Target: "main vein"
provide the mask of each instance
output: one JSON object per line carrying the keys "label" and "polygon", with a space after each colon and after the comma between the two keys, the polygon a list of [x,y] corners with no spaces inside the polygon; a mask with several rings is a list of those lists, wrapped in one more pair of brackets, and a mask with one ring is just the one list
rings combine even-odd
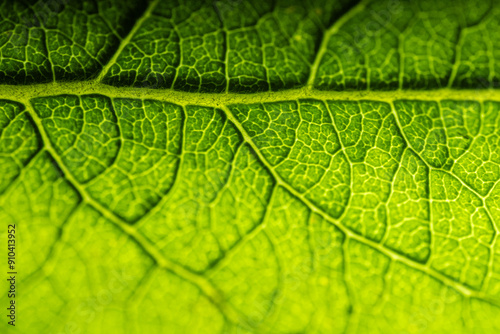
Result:
{"label": "main vein", "polygon": [[367,100],[380,101],[390,103],[397,100],[424,100],[431,101],[454,100],[468,100],[480,102],[491,100],[500,101],[500,89],[461,90],[449,88],[444,88],[432,90],[356,91],[325,91],[317,90],[307,86],[301,88],[271,92],[264,92],[247,94],[233,93],[199,93],[185,92],[168,89],[153,89],[129,87],[114,87],[92,80],[93,81],[47,83],[23,86],[15,85],[0,85],[0,99],[19,101],[29,100],[36,97],[63,95],[77,95],[98,94],[107,96],[111,98],[129,98],[150,99],[175,103],[181,105],[195,105],[219,108],[233,104],[244,104],[286,101],[305,99],[332,100],[350,100],[354,101]]}

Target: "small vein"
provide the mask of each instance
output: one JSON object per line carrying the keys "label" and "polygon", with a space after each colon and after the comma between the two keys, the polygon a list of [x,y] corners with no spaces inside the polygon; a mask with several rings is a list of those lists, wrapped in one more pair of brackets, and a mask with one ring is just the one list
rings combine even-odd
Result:
{"label": "small vein", "polygon": [[350,10],[337,20],[335,22],[325,33],[321,41],[321,43],[315,59],[311,67],[310,75],[307,82],[307,86],[312,87],[317,76],[318,69],[322,59],[328,48],[328,44],[331,36],[339,31],[342,26],[352,18],[359,13],[363,11],[370,0],[363,0],[353,7]]}

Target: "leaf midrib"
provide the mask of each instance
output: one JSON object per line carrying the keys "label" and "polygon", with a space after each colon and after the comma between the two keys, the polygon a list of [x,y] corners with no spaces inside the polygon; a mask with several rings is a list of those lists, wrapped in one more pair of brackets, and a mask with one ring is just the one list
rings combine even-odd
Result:
{"label": "leaf midrib", "polygon": [[355,101],[369,100],[390,103],[399,100],[418,100],[427,101],[460,100],[483,102],[491,100],[500,101],[500,89],[491,88],[479,89],[460,89],[444,88],[432,90],[409,90],[377,91],[368,90],[360,91],[324,91],[315,89],[310,86],[305,86],[301,88],[271,92],[264,92],[243,94],[239,93],[218,93],[186,92],[169,89],[159,89],[128,87],[117,87],[104,84],[95,80],[78,82],[57,82],[28,85],[0,85],[0,99],[19,101],[42,97],[62,95],[84,95],[93,94],[102,95],[112,98],[128,98],[149,99],[174,103],[182,106],[193,105],[220,108],[234,104],[269,103],[283,101],[291,101],[305,99]]}

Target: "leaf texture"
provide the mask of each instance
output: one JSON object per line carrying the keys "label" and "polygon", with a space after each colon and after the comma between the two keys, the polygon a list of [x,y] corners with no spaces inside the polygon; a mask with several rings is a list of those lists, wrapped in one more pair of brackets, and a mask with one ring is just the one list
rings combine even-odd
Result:
{"label": "leaf texture", "polygon": [[[228,1],[48,1],[0,2],[0,222],[17,225],[18,319],[15,328],[3,321],[0,328],[11,333],[497,333],[500,329],[500,119],[498,13],[500,3],[495,0],[463,2],[441,1]],[[0,299],[7,306],[6,293]]]}

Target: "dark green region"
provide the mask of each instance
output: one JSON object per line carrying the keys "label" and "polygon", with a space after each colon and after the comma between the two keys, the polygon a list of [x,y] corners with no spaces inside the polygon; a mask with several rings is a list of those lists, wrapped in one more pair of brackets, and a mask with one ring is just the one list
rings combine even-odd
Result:
{"label": "dark green region", "polygon": [[108,85],[172,89],[193,92],[256,92],[281,90],[311,85],[320,90],[370,90],[458,88],[485,88],[499,86],[500,66],[496,60],[500,58],[500,31],[499,0],[459,1],[446,0],[442,1],[422,0],[411,1],[287,0],[217,0],[129,1],[107,0],[92,1],[64,0],[15,2],[4,0],[0,4],[0,82],[8,84],[30,84],[44,82],[89,80],[97,77]]}
{"label": "dark green region", "polygon": [[56,81],[74,81],[91,79],[98,74],[116,51],[122,39],[126,37],[135,22],[144,11],[146,3],[142,1],[123,1],[115,0],[81,1],[77,0],[19,1],[1,0],[0,5],[0,82],[8,84],[29,84]]}

